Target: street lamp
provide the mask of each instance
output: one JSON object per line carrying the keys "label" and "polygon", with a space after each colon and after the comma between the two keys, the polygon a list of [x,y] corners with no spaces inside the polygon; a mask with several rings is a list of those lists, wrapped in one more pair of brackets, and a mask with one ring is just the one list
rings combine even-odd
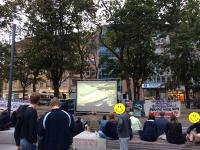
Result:
{"label": "street lamp", "polygon": [[10,51],[10,62],[9,77],[9,84],[8,99],[8,103],[7,105],[8,111],[9,116],[11,111],[11,106],[12,92],[12,88],[13,72],[13,67],[14,57],[15,43],[15,39],[16,25],[17,24],[13,23],[12,28],[12,43]]}

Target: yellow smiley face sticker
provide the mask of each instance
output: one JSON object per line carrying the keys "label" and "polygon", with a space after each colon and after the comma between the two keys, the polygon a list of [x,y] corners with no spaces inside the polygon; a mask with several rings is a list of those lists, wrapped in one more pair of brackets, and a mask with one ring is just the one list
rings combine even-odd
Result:
{"label": "yellow smiley face sticker", "polygon": [[124,104],[120,103],[116,104],[114,108],[114,112],[118,114],[123,114],[125,112],[125,108]]}
{"label": "yellow smiley face sticker", "polygon": [[189,117],[189,121],[192,123],[196,123],[199,122],[200,118],[200,115],[196,112],[192,112],[191,114],[190,112],[188,119]]}

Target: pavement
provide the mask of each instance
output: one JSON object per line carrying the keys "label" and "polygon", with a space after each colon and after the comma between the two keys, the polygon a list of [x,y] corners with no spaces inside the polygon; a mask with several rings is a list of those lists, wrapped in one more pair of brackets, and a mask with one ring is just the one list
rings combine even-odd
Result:
{"label": "pavement", "polygon": [[0,144],[0,150],[16,150],[16,146],[11,144]]}

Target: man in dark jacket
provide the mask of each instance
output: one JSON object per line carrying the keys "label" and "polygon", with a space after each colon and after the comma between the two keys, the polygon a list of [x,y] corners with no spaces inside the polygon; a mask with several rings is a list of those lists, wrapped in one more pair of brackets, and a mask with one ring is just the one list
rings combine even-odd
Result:
{"label": "man in dark jacket", "polygon": [[73,131],[74,125],[74,121],[72,116],[68,113],[60,109],[60,103],[58,99],[57,98],[53,98],[50,103],[51,109],[51,111],[45,114],[39,123],[38,135],[41,137],[43,137],[42,139],[43,143],[42,144],[43,150],[67,150],[69,149],[72,142]]}
{"label": "man in dark jacket", "polygon": [[[118,116],[118,133],[120,145],[120,150],[128,150],[128,142],[131,137],[129,136],[132,136],[131,121],[129,118],[128,114],[127,113],[126,111],[125,113],[123,114]],[[125,110],[127,111],[129,110]]]}
{"label": "man in dark jacket", "polygon": [[164,134],[166,126],[168,122],[168,120],[164,117],[165,113],[164,112],[160,112],[160,117],[159,118],[155,120],[155,124],[157,125],[157,131],[159,137],[161,135]]}
{"label": "man in dark jacket", "polygon": [[17,147],[17,150],[36,150],[37,134],[37,112],[35,108],[40,98],[40,94],[35,92],[31,94],[30,99],[30,105],[28,106],[21,106],[18,111],[17,118],[17,123],[16,123],[14,135]]}
{"label": "man in dark jacket", "polygon": [[[187,141],[198,143],[200,142],[200,121],[197,123],[195,123],[188,128],[187,132],[187,136],[186,137]],[[195,129],[196,131],[196,132],[191,130]]]}

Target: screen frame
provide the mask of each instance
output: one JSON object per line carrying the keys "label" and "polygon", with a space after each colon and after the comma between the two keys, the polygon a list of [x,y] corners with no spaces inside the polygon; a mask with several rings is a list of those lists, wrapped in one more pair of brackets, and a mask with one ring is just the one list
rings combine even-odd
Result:
{"label": "screen frame", "polygon": [[[77,93],[78,87],[77,89],[78,82],[84,81],[85,83],[85,81],[92,82],[90,81],[94,82],[98,82],[103,81],[101,82],[111,81],[116,82],[116,87],[118,90],[118,81],[116,80],[112,80],[108,79],[110,80],[77,80],[76,83],[76,93],[75,108],[75,112],[80,113],[90,113],[94,111],[77,111],[77,100],[78,94]],[[110,111],[103,111],[105,112],[101,111],[95,111],[95,113],[110,113]],[[117,94],[116,105],[118,102],[118,92],[117,90]]]}

